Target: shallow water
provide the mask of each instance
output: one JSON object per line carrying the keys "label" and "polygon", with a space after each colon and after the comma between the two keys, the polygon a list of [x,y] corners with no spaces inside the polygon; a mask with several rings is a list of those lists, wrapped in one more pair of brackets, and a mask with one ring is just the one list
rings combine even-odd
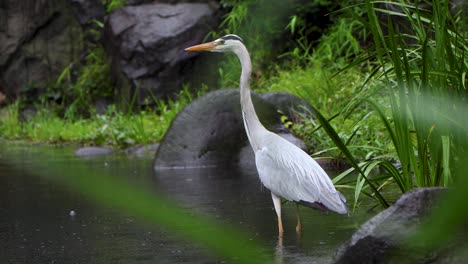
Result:
{"label": "shallow water", "polygon": [[[303,235],[299,238],[295,232],[295,205],[283,204],[283,220],[286,228],[283,241],[278,241],[276,218],[269,192],[262,187],[254,171],[243,171],[235,168],[152,171],[152,157],[130,157],[119,155],[84,159],[73,156],[73,149],[68,147],[32,146],[5,144],[0,142],[0,248],[0,260],[5,263],[235,263],[235,261],[212,255],[210,250],[177,235],[165,227],[151,225],[109,206],[98,204],[73,188],[66,187],[50,179],[34,168],[35,160],[41,157],[41,163],[47,166],[58,166],[64,173],[59,177],[67,177],[67,171],[84,166],[87,170],[126,180],[132,185],[163,194],[173,200],[188,212],[210,215],[226,225],[241,230],[252,240],[257,242],[266,253],[274,257],[276,263],[329,263],[338,247],[350,236],[363,221],[372,216],[364,211],[352,213],[349,217],[331,213],[325,214],[302,206]],[[352,196],[346,195],[350,201]]]}

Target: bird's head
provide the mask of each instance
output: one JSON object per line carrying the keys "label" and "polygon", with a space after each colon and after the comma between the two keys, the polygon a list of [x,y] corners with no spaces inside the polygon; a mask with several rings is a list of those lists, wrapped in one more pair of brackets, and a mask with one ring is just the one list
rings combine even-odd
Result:
{"label": "bird's head", "polygon": [[236,49],[242,46],[243,46],[243,42],[241,38],[238,36],[233,34],[229,34],[210,42],[209,42],[189,47],[184,50],[189,51],[201,51],[222,52],[226,52],[231,51],[235,52]]}

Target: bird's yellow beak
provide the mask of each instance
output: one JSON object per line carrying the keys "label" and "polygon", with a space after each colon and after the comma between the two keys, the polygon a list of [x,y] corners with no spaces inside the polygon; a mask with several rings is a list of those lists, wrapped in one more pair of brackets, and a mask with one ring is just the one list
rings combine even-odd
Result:
{"label": "bird's yellow beak", "polygon": [[201,51],[210,50],[214,49],[217,45],[217,43],[213,41],[214,42],[210,42],[197,45],[189,47],[184,50],[188,51]]}

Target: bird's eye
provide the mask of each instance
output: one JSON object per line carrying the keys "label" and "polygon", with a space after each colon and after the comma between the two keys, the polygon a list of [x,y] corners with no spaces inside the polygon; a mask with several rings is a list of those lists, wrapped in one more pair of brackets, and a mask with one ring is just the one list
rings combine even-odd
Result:
{"label": "bird's eye", "polygon": [[225,40],[220,40],[219,44],[220,43],[222,45],[226,44],[225,43]]}

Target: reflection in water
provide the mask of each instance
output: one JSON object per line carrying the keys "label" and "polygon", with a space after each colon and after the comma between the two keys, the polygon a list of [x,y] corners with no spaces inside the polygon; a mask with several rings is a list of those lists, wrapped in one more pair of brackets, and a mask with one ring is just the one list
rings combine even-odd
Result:
{"label": "reflection in water", "polygon": [[[185,170],[165,170],[153,172],[151,159],[129,158],[117,155],[84,160],[73,157],[71,149],[59,149],[47,147],[27,148],[1,145],[0,150],[0,248],[0,259],[16,263],[209,263],[223,260],[209,255],[202,247],[176,236],[163,227],[155,228],[139,222],[131,216],[123,214],[117,210],[96,205],[85,197],[74,191],[52,183],[47,178],[30,175],[27,169],[29,162],[45,151],[51,158],[50,167],[60,163],[70,171],[77,165],[88,167],[90,171],[96,171],[128,180],[129,184],[164,193],[168,197],[178,202],[180,206],[191,212],[213,215],[221,222],[241,229],[250,235],[250,239],[264,246],[275,259],[275,263],[328,263],[337,247],[350,236],[359,223],[363,221],[362,215],[356,214],[352,217],[323,213],[305,208],[301,209],[303,230],[302,238],[295,233],[296,218],[294,204],[287,204],[283,207],[284,237],[278,240],[276,216],[272,206],[270,194],[261,185],[255,171],[243,171],[236,168]],[[21,161],[22,167],[11,167],[6,161],[6,156]],[[63,171],[63,177],[67,177],[67,171]]]}
{"label": "reflection in water", "polygon": [[[287,244],[285,249],[283,238],[284,237],[278,236],[277,242],[275,248],[275,252],[274,256],[275,264],[298,263],[330,263],[331,259],[332,259],[332,255],[323,256],[313,255],[307,255],[306,251],[302,247],[301,238],[301,234],[295,234],[296,238],[295,243]],[[334,254],[331,251],[330,254]]]}
{"label": "reflection in water", "polygon": [[278,264],[283,264],[284,262],[284,253],[283,240],[282,236],[278,236],[278,240],[275,249],[275,263]]}

